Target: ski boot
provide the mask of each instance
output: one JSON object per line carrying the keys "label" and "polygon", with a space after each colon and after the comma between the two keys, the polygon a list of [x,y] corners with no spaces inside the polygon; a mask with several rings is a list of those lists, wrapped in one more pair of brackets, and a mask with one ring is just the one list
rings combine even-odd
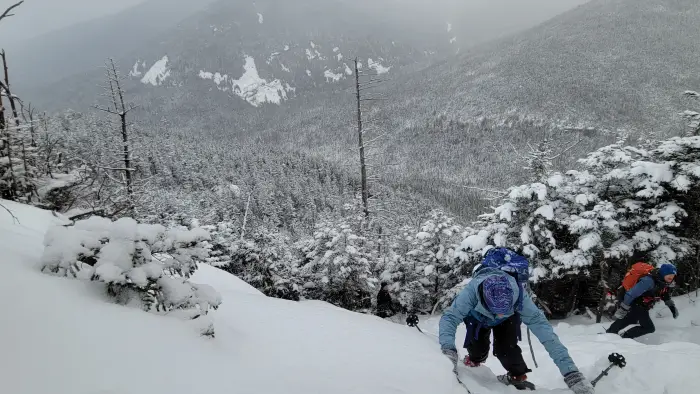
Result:
{"label": "ski boot", "polygon": [[472,361],[468,355],[464,358],[463,362],[465,366],[470,367],[478,367],[482,364],[481,363]]}
{"label": "ski boot", "polygon": [[527,375],[513,376],[507,374],[505,375],[501,375],[497,377],[500,382],[506,385],[510,385],[514,386],[517,390],[535,390],[535,385],[527,380]]}

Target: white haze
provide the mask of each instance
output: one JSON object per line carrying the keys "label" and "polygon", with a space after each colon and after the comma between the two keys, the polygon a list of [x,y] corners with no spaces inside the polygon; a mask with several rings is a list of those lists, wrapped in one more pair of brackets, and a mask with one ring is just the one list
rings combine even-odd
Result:
{"label": "white haze", "polygon": [[[19,41],[37,36],[81,22],[112,14],[148,0],[26,0],[16,11],[14,17],[5,19],[0,25],[0,37],[6,38],[11,37]],[[504,31],[524,28],[575,6],[585,3],[588,0],[459,0],[460,6],[473,11],[475,17],[463,22],[471,24],[473,29],[483,30],[480,35],[485,36],[499,35],[493,28],[501,29],[505,26],[512,26]],[[1,0],[0,7],[3,9],[19,0]],[[388,3],[412,3],[416,0],[382,0]],[[0,41],[0,46],[8,45]],[[233,1],[246,1],[244,0],[229,0]]]}
{"label": "white haze", "polygon": [[[15,16],[5,19],[0,24],[0,46],[9,37],[23,39],[34,37],[84,21],[115,13],[146,0],[26,0],[23,4],[14,11]],[[20,0],[0,0],[1,13],[9,6]]]}

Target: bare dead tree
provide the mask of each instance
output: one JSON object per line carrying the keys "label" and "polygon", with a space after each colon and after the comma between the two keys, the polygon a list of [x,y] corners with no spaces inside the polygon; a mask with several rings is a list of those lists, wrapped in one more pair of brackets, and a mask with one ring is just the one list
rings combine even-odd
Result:
{"label": "bare dead tree", "polygon": [[[692,136],[700,136],[700,114],[696,111],[691,110],[687,110],[680,114],[688,121],[688,127],[692,130],[688,133]],[[697,101],[700,101],[700,93],[693,91],[684,91],[684,96],[688,97]]]}
{"label": "bare dead tree", "polygon": [[14,9],[20,6],[24,1],[25,0],[22,0],[6,9],[1,15],[0,13],[0,21],[5,18],[8,17],[14,16],[14,14],[9,13]]}
{"label": "bare dead tree", "polygon": [[[359,156],[361,183],[361,191],[363,214],[368,223],[372,220],[380,219],[385,222],[390,222],[392,218],[387,206],[385,206],[386,200],[381,198],[379,191],[373,188],[372,185],[381,181],[380,170],[392,166],[386,162],[380,162],[380,158],[386,158],[375,147],[387,134],[382,132],[371,123],[371,119],[366,118],[365,111],[369,105],[387,99],[373,90],[381,85],[384,79],[379,77],[379,73],[368,67],[364,69],[359,59],[355,57],[354,62],[355,81],[354,85],[356,108],[357,135],[358,139],[357,152]],[[378,229],[380,236],[383,232],[381,224]]]}
{"label": "bare dead tree", "polygon": [[[7,156],[9,169],[10,185],[7,198],[8,197],[12,200],[17,199],[17,189],[18,185],[13,166],[14,154],[12,144],[12,139],[11,126],[6,123],[5,116],[4,105],[1,98],[5,97],[10,103],[16,128],[20,128],[19,119],[17,116],[16,107],[14,101],[14,97],[10,90],[9,83],[8,67],[7,67],[5,51],[0,51],[0,56],[3,62],[4,76],[4,81],[0,79],[0,118],[2,118],[2,124],[5,137],[3,138]],[[3,15],[8,14],[10,9],[8,9]]]}
{"label": "bare dead tree", "polygon": [[21,114],[25,124],[28,124],[30,129],[30,135],[31,139],[30,142],[30,146],[37,147],[36,131],[34,115],[35,108],[33,108],[31,103],[28,104],[27,109],[20,101],[21,110]]}
{"label": "bare dead tree", "polygon": [[[127,115],[137,107],[126,103],[122,79],[113,59],[109,59],[105,67],[107,84],[104,88],[105,94],[109,101],[109,105],[105,106],[96,105],[95,108],[118,118],[120,141],[121,146],[118,155],[118,162],[96,165],[104,172],[105,176],[123,187],[126,193],[126,204],[114,210],[113,216],[125,211],[130,215],[134,215],[137,201],[135,190],[138,186],[134,178],[134,163],[135,159],[133,155],[135,138],[131,134],[127,120]],[[112,177],[112,173],[117,173],[119,178]]]}
{"label": "bare dead tree", "polygon": [[365,157],[365,148],[363,136],[364,132],[362,126],[362,113],[361,104],[362,100],[358,59],[354,59],[355,82],[356,94],[357,116],[358,149],[359,151],[362,199],[363,207],[363,211],[366,219],[369,219],[369,208],[368,204],[369,194],[367,180],[367,171]]}
{"label": "bare dead tree", "polygon": [[[26,194],[30,202],[32,197],[37,194],[35,186],[33,182],[26,182],[33,177],[30,168],[35,167],[35,161],[28,151],[25,141],[24,134],[27,128],[31,129],[33,126],[29,124],[22,126],[20,121],[20,117],[17,108],[17,104],[23,107],[22,101],[16,96],[11,93],[10,86],[10,81],[6,54],[3,49],[0,54],[3,63],[4,77],[4,83],[0,88],[5,92],[4,96],[6,96],[9,102],[14,120],[14,131],[17,135],[16,139],[21,150],[24,173]],[[11,136],[8,132],[8,142],[9,146]],[[32,148],[32,152],[35,150]]]}

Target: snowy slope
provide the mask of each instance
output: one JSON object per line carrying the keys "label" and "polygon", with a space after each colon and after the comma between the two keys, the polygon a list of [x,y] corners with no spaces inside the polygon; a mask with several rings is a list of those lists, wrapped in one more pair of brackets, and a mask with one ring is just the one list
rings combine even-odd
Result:
{"label": "snowy slope", "polygon": [[48,226],[61,221],[44,211],[2,201],[19,219],[21,224],[14,224],[8,214],[0,207],[0,248],[3,252],[3,281],[0,291],[6,324],[0,325],[0,382],[3,392],[18,394],[36,394],[217,393],[424,393],[434,390],[444,393],[458,392],[450,372],[449,363],[434,346],[407,328],[372,317],[312,303],[297,303],[264,297],[236,278],[210,267],[201,267],[192,282],[207,281],[225,297],[221,308],[213,313],[217,334],[215,339],[203,339],[189,323],[107,303],[94,284],[44,275],[35,270],[42,251],[43,234]]}
{"label": "snowy slope", "polygon": [[[212,313],[216,328],[216,339],[204,339],[190,323],[107,303],[96,284],[44,275],[37,271],[36,266],[42,251],[42,237],[48,226],[66,222],[48,212],[4,201],[0,202],[14,212],[21,223],[14,223],[8,214],[0,207],[0,248],[3,252],[3,272],[0,298],[3,302],[4,324],[0,326],[0,382],[3,392],[18,394],[237,393],[345,394],[354,393],[421,393],[457,394],[465,392],[452,376],[450,363],[441,354],[435,339],[416,330],[370,316],[350,312],[319,302],[298,303],[266,297],[238,279],[212,267],[201,267],[192,280],[213,285],[223,296],[223,305]],[[557,331],[584,372],[591,377],[604,367],[607,354],[614,350],[627,356],[630,365],[624,370],[615,370],[600,383],[598,393],[630,394],[635,393],[680,394],[692,391],[695,371],[700,367],[700,345],[687,342],[669,342],[658,345],[647,345],[610,335],[596,335],[600,327],[559,324]],[[540,393],[567,393],[563,381],[541,346],[535,342],[536,356],[541,366],[531,374],[531,379],[542,387]],[[493,382],[492,374],[503,372],[495,359],[489,359],[486,368],[463,374],[475,394],[508,393],[514,391]],[[659,328],[667,324],[688,331],[697,330],[700,308],[679,301],[682,316],[676,321],[658,320]],[[436,330],[437,318],[421,323],[428,332]],[[481,374],[487,378],[471,379]]]}
{"label": "snowy slope", "polygon": [[[657,331],[637,340],[625,339],[613,334],[602,334],[611,323],[593,324],[589,318],[577,317],[564,322],[553,322],[556,331],[579,367],[589,379],[593,379],[608,365],[607,356],[613,352],[621,353],[629,363],[624,371],[616,368],[597,385],[597,393],[616,393],[682,394],[690,392],[690,387],[695,387],[695,376],[700,365],[700,302],[691,302],[688,296],[674,299],[680,311],[679,319],[674,320],[665,304],[657,305],[652,313]],[[525,326],[523,326],[524,339],[520,344],[529,367],[534,370],[527,376],[544,392],[548,389],[564,393],[568,392],[556,366],[551,362],[543,346],[532,336],[533,345],[539,368],[534,368],[525,336]],[[439,317],[431,317],[419,325],[430,337],[438,333]],[[498,361],[491,355],[485,365],[496,374],[506,373]],[[475,392],[486,392],[478,389],[491,387],[489,382],[473,382]],[[457,338],[463,338],[466,332],[462,324],[458,329]],[[479,371],[478,376],[491,375],[490,371]]]}

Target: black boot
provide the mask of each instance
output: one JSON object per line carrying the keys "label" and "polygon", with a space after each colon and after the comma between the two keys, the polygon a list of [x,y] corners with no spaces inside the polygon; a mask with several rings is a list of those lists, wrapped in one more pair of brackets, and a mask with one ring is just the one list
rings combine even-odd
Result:
{"label": "black boot", "polygon": [[527,380],[527,375],[513,376],[509,374],[501,375],[497,377],[499,381],[506,385],[510,385],[514,386],[517,390],[535,390],[535,385]]}

